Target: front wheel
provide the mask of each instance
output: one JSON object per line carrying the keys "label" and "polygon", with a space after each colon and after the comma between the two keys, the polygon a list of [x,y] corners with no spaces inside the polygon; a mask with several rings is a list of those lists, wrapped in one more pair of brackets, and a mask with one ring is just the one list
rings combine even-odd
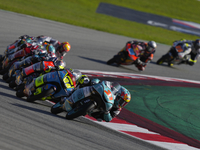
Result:
{"label": "front wheel", "polygon": [[88,112],[96,107],[96,105],[92,102],[88,102],[90,103],[87,103],[83,105],[78,105],[78,106],[74,108],[66,114],[66,119],[71,120],[80,116],[85,116],[87,112]]}
{"label": "front wheel", "polygon": [[27,101],[30,102],[34,102],[35,100],[39,100],[44,97],[48,96],[52,93],[54,92],[54,88],[52,87],[46,90],[43,90],[42,93],[41,93],[37,95],[32,95],[28,97],[27,96]]}

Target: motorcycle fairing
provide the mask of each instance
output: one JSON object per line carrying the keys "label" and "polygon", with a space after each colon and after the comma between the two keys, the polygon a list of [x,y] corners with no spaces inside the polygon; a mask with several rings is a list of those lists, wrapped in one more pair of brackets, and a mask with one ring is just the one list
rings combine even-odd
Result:
{"label": "motorcycle fairing", "polygon": [[99,84],[93,85],[94,89],[101,95],[102,99],[103,100],[105,104],[106,110],[108,110],[113,106],[114,102],[114,96],[110,89],[111,88],[109,88],[106,86],[104,81],[103,80],[101,84]]}
{"label": "motorcycle fairing", "polygon": [[52,62],[54,61],[43,61],[43,68],[44,72],[45,70],[50,68],[51,67],[55,67],[54,63]]}
{"label": "motorcycle fairing", "polygon": [[26,75],[26,76],[31,74],[35,72],[35,71],[39,71],[40,70],[40,66],[41,62],[37,62],[39,63],[36,63],[30,66],[23,69],[24,75]]}

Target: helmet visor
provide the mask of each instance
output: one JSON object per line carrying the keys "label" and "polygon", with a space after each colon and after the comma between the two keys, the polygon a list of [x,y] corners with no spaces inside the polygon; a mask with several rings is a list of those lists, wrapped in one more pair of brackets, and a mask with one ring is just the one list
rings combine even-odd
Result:
{"label": "helmet visor", "polygon": [[111,82],[110,86],[112,91],[114,95],[120,90],[121,86],[118,82]]}
{"label": "helmet visor", "polygon": [[148,48],[147,48],[149,52],[151,52],[155,49],[152,47],[148,46]]}
{"label": "helmet visor", "polygon": [[119,97],[118,102],[118,107],[121,108],[125,107],[128,103],[129,102],[123,101],[125,100],[121,97]]}

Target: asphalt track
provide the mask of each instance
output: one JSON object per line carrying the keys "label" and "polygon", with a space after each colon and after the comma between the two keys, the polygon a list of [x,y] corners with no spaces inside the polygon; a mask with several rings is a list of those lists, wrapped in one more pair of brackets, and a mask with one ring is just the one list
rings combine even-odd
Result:
{"label": "asphalt track", "polygon": [[[49,104],[39,102],[29,103],[16,97],[14,91],[9,88],[7,84],[0,79],[0,98],[1,102],[0,109],[0,149],[3,150],[11,149],[20,150],[24,149],[28,150],[37,149],[82,149],[90,150],[95,149],[120,149],[149,150],[162,149],[130,137],[129,137],[95,124],[83,118],[79,118],[73,121],[68,121],[64,119],[64,113],[57,116],[52,115],[50,112]],[[145,72],[140,72],[133,66],[118,67],[106,65],[106,61],[109,59],[123,47],[126,41],[131,40],[132,38],[110,34],[98,31],[42,19],[0,10],[0,53],[3,53],[7,45],[11,43],[19,36],[25,34],[36,36],[41,34],[51,36],[61,41],[69,41],[72,47],[71,51],[67,55],[64,59],[69,67],[84,70],[94,70],[118,72],[124,72],[149,75],[164,76],[187,79],[199,80],[199,63],[192,67],[184,65],[171,68],[165,65],[159,66],[155,64],[156,60],[169,49],[169,46],[158,44],[158,49],[154,57],[154,61],[147,66]]]}

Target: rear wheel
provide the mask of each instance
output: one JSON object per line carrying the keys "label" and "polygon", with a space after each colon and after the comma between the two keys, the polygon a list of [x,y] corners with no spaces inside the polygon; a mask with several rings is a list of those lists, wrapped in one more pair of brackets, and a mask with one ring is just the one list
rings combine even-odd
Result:
{"label": "rear wheel", "polygon": [[28,97],[27,96],[27,101],[30,102],[34,102],[35,100],[39,100],[44,97],[48,96],[52,93],[54,92],[53,86],[52,88],[45,90],[41,91],[43,92],[37,95],[32,95]]}
{"label": "rear wheel", "polygon": [[160,64],[161,64],[165,62],[170,63],[173,58],[170,57],[172,56],[168,53],[164,55],[155,63]]}
{"label": "rear wheel", "polygon": [[24,89],[25,88],[25,84],[22,83],[22,84],[16,86],[15,90],[17,91],[21,89]]}
{"label": "rear wheel", "polygon": [[92,102],[90,102],[83,105],[80,105],[80,104],[67,113],[66,118],[66,119],[71,120],[80,116],[85,116],[87,112],[95,108],[96,105]]}
{"label": "rear wheel", "polygon": [[0,74],[2,75],[5,74],[8,69],[7,68],[5,69],[0,70]]}
{"label": "rear wheel", "polygon": [[5,81],[8,83],[12,81],[13,80],[15,80],[15,77],[10,77]]}
{"label": "rear wheel", "polygon": [[61,102],[59,102],[57,103],[51,107],[51,112],[52,114],[56,114],[60,113],[64,111],[61,106],[63,105],[59,103]]}
{"label": "rear wheel", "polygon": [[3,80],[5,80],[5,81],[9,78],[8,73],[7,71],[4,75],[3,73]]}
{"label": "rear wheel", "polygon": [[3,55],[0,55],[0,61],[3,61],[4,57]]}
{"label": "rear wheel", "polygon": [[156,63],[160,65],[161,64],[163,64],[163,58],[160,58]]}
{"label": "rear wheel", "polygon": [[109,65],[113,64],[114,62],[115,64],[115,59],[113,58],[107,61],[108,66]]}
{"label": "rear wheel", "polygon": [[9,82],[9,87],[12,88],[16,87],[17,83],[16,85],[15,80],[13,80]]}
{"label": "rear wheel", "polygon": [[25,96],[23,92],[23,89],[21,89],[16,92],[16,96],[20,98]]}

